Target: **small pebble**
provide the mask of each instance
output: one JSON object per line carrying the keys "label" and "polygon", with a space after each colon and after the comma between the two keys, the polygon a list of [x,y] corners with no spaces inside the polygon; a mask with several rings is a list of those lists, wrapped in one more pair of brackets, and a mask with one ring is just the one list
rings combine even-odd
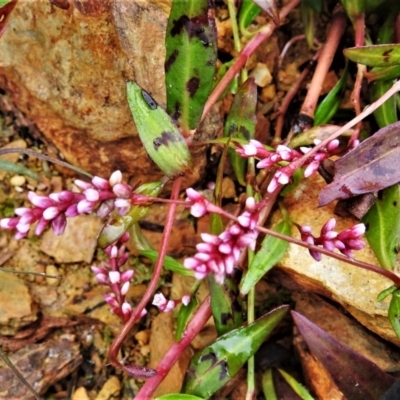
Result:
{"label": "small pebble", "polygon": [[104,400],[119,399],[120,389],[121,391],[121,385],[117,377],[113,376],[111,376],[105,383],[100,391],[96,397],[95,400]]}
{"label": "small pebble", "polygon": [[75,390],[75,391],[72,395],[71,399],[74,400],[90,400],[90,399],[85,388],[84,387],[80,387]]}
{"label": "small pebble", "polygon": [[[45,270],[46,275],[57,276],[57,277],[59,276],[59,272],[57,268],[53,265],[47,265],[46,268],[46,272]],[[60,279],[50,278],[51,277],[46,277],[47,284],[51,286],[58,286],[60,282]]]}
{"label": "small pebble", "polygon": [[23,186],[26,182],[26,178],[24,176],[20,175],[13,175],[10,180],[10,184],[13,186]]}
{"label": "small pebble", "polygon": [[150,334],[149,330],[144,330],[140,331],[135,334],[135,338],[139,343],[140,345],[144,345],[148,343],[149,342],[149,338]]}

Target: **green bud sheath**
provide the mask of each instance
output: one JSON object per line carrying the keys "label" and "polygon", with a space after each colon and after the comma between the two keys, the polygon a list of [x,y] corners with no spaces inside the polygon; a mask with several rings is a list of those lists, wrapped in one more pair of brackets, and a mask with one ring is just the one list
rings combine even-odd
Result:
{"label": "green bud sheath", "polygon": [[170,117],[152,98],[148,93],[143,90],[134,82],[127,82],[127,100],[141,140],[149,156],[157,165],[170,179],[183,174],[190,170],[191,166],[191,156],[184,138]]}

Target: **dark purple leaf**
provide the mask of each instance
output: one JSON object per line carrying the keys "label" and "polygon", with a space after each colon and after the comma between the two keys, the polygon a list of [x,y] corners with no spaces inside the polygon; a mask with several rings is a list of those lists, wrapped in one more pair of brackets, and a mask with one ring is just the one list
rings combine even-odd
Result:
{"label": "dark purple leaf", "polygon": [[350,152],[335,162],[335,172],[334,181],[320,191],[319,200],[319,205],[322,206],[327,204],[336,199],[344,199],[365,193],[378,191],[394,184],[400,181],[400,121],[381,129]]}
{"label": "dark purple leaf", "polygon": [[375,400],[380,398],[391,386],[395,380],[392,376],[383,371],[375,364],[345,345],[300,314],[292,310],[292,315],[297,326],[301,334],[312,352],[324,366],[346,398],[353,400]]}

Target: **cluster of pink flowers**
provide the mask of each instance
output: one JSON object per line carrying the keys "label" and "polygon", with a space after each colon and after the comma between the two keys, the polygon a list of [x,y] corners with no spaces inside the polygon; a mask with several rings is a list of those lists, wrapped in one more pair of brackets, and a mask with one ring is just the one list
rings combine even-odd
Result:
{"label": "cluster of pink flowers", "polygon": [[[268,186],[267,191],[270,193],[274,192],[278,186],[288,184],[294,171],[290,167],[283,165],[297,160],[309,151],[312,148],[304,147],[300,147],[301,152],[283,145],[278,145],[274,151],[267,150],[264,145],[256,140],[252,140],[247,144],[236,149],[237,153],[241,156],[246,158],[250,157],[254,157],[260,160],[257,164],[257,168],[261,169],[266,168],[274,167],[278,168]],[[305,164],[307,165],[304,174],[307,178],[317,171],[321,162],[332,155],[339,145],[339,141],[335,139],[329,143],[326,147],[322,149],[308,159]],[[320,141],[316,140],[314,144],[318,144]]]}
{"label": "cluster of pink flowers", "polygon": [[119,316],[125,323],[129,318],[132,311],[131,305],[127,302],[125,298],[130,286],[130,280],[134,274],[134,270],[127,270],[121,273],[120,269],[128,259],[129,255],[125,250],[124,243],[129,240],[129,234],[126,233],[120,238],[118,243],[108,246],[105,250],[108,260],[101,263],[101,266],[92,266],[91,268],[94,273],[97,280],[100,284],[109,287],[110,291],[104,295],[105,301],[109,304],[111,311]]}
{"label": "cluster of pink flowers", "polygon": [[[339,233],[335,232],[336,222],[335,217],[326,222],[323,226],[319,237],[313,237],[310,226],[297,226],[300,232],[302,241],[314,245],[318,245],[330,251],[337,249],[343,254],[351,258],[353,257],[352,250],[359,250],[363,248],[365,244],[360,238],[364,234],[366,229],[364,224],[358,224]],[[321,253],[313,250],[309,250],[310,254],[315,260],[320,261],[322,257]]]}
{"label": "cluster of pink flowers", "polygon": [[67,223],[67,217],[73,217],[83,213],[87,213],[97,210],[97,214],[102,218],[106,216],[113,210],[117,208],[122,216],[128,211],[131,205],[130,199],[132,198],[133,194],[132,188],[128,185],[122,183],[122,175],[120,171],[115,171],[108,180],[95,176],[90,183],[80,180],[75,180],[75,184],[83,193],[78,193],[65,190],[58,193],[52,193],[47,196],[40,196],[33,192],[28,192],[28,199],[35,206],[31,208],[25,207],[18,208],[14,211],[17,217],[9,218],[4,218],[0,220],[0,227],[4,229],[16,229],[16,239],[20,239],[26,237],[32,225],[36,224],[35,231],[35,235],[41,235],[49,225],[57,235],[63,234]]}
{"label": "cluster of pink flowers", "polygon": [[160,311],[164,312],[168,312],[174,309],[177,305],[182,304],[185,306],[189,305],[190,300],[190,296],[189,295],[185,295],[179,300],[167,300],[163,294],[162,293],[158,293],[154,295],[154,296],[152,304],[157,307]]}
{"label": "cluster of pink flowers", "polygon": [[[245,211],[238,217],[237,221],[218,236],[202,232],[201,236],[203,243],[197,244],[196,248],[197,252],[194,257],[188,258],[184,261],[184,266],[189,269],[194,271],[196,279],[202,279],[210,273],[214,274],[216,281],[223,284],[225,276],[232,273],[236,263],[239,259],[242,249],[247,248],[254,250],[255,248],[258,232],[255,228],[257,223],[259,212],[255,201],[253,197],[249,197],[246,201]],[[192,202],[191,211],[192,215],[199,217],[203,215],[207,212],[215,212],[216,207],[197,192],[192,189],[187,189],[188,200]]]}

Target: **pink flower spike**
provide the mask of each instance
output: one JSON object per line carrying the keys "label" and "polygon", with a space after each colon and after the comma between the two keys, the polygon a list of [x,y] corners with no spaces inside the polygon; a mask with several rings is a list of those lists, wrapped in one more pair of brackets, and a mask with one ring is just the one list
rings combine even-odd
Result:
{"label": "pink flower spike", "polygon": [[54,231],[55,235],[59,236],[63,234],[66,228],[67,224],[66,218],[64,214],[60,214],[54,219],[53,220],[51,224],[52,230]]}
{"label": "pink flower spike", "polygon": [[[132,308],[130,304],[126,302],[124,302],[121,307],[121,310],[124,315],[130,315],[132,311]],[[145,315],[148,312],[145,309],[141,312],[145,311],[145,312],[141,317]]]}
{"label": "pink flower spike", "polygon": [[157,293],[156,295],[155,293],[152,304],[157,307],[159,308],[159,307],[164,305],[168,302],[162,293]]}
{"label": "pink flower spike", "polygon": [[321,234],[325,235],[327,232],[332,231],[335,229],[336,225],[336,219],[334,218],[332,218],[324,224],[321,230]]}
{"label": "pink flower spike", "polygon": [[120,292],[122,296],[125,296],[128,292],[130,285],[130,283],[129,282],[125,282],[121,287]]}
{"label": "pink flower spike", "polygon": [[99,194],[98,190],[90,188],[84,191],[84,194],[87,200],[91,202],[95,202],[99,201]]}
{"label": "pink flower spike", "polygon": [[110,281],[113,284],[119,283],[120,281],[120,272],[116,271],[111,271],[108,273]]}
{"label": "pink flower spike", "polygon": [[187,306],[190,303],[191,299],[189,295],[184,295],[181,300],[183,305]]}
{"label": "pink flower spike", "polygon": [[129,186],[125,184],[121,183],[117,183],[117,184],[113,186],[113,192],[117,197],[129,199],[132,195],[132,188]]}
{"label": "pink flower spike", "polygon": [[132,278],[134,274],[134,270],[128,270],[124,272],[121,275],[120,279],[121,283],[123,283],[127,282]]}
{"label": "pink flower spike", "polygon": [[56,207],[48,207],[43,213],[43,218],[46,220],[51,220],[58,216],[60,214],[60,210]]}
{"label": "pink flower spike", "polygon": [[82,190],[86,190],[90,188],[93,188],[93,185],[91,183],[77,179],[74,182],[77,187]]}
{"label": "pink flower spike", "polygon": [[109,182],[105,179],[97,176],[94,176],[92,179],[92,183],[97,189],[104,190],[109,190],[110,188]]}
{"label": "pink flower spike", "polygon": [[55,204],[54,200],[53,200],[46,196],[40,196],[35,193],[31,191],[28,194],[28,198],[31,203],[37,207],[42,208],[47,208],[54,205]]}
{"label": "pink flower spike", "polygon": [[122,182],[122,175],[121,171],[117,170],[111,174],[111,175],[109,179],[109,183],[111,186],[112,187],[117,184]]}
{"label": "pink flower spike", "polygon": [[79,214],[91,212],[95,206],[95,204],[85,199],[84,199],[80,201],[79,202],[77,205],[77,210]]}

